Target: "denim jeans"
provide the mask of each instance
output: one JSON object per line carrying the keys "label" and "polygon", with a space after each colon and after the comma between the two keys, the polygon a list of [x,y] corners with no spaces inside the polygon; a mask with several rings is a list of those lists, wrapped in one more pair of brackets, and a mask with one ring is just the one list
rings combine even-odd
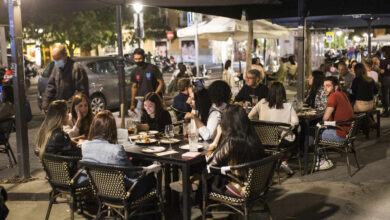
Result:
{"label": "denim jeans", "polygon": [[347,139],[339,137],[337,134],[336,129],[325,129],[322,134],[322,139],[327,141],[338,142],[343,142]]}

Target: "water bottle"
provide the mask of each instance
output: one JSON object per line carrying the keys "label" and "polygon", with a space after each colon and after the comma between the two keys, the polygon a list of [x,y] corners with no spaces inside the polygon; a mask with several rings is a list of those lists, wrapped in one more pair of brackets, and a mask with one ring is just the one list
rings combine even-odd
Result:
{"label": "water bottle", "polygon": [[294,95],[294,97],[292,101],[292,107],[295,109],[293,110],[297,110],[297,108],[298,108],[296,95]]}

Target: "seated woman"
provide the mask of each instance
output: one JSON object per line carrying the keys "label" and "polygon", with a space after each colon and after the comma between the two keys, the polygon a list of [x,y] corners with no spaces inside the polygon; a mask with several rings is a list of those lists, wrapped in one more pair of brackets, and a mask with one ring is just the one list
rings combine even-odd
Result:
{"label": "seated woman", "polygon": [[[91,125],[89,136],[87,141],[82,144],[82,160],[90,162],[126,166],[133,166],[126,153],[123,146],[117,144],[117,131],[115,119],[111,112],[107,110],[105,110],[98,113],[94,118]],[[133,191],[134,198],[138,198],[151,190],[155,185],[155,180],[152,175],[148,175],[141,183],[137,184],[135,189]],[[135,172],[127,172],[125,178],[127,186],[131,186],[139,175]]]}
{"label": "seated woman", "polygon": [[367,71],[364,65],[360,63],[359,63],[354,66],[354,71],[356,75],[352,83],[351,90],[352,88],[352,101],[354,101],[354,103],[353,108],[354,112],[363,112],[368,111],[374,109],[374,95],[378,93],[378,90],[373,79],[367,75]]}
{"label": "seated woman", "polygon": [[[271,86],[269,90],[268,97],[260,101],[251,111],[248,116],[252,120],[258,120],[276,122],[286,123],[296,127],[299,123],[299,120],[294,109],[291,104],[287,102],[286,97],[286,92],[284,87],[282,83],[278,82],[274,82]],[[295,140],[295,133],[291,132],[285,136],[283,141],[282,141],[281,145],[288,145]],[[283,157],[281,167],[285,170],[287,174],[293,174],[293,171],[289,168],[287,163],[288,155],[284,155],[284,159]],[[280,135],[284,135],[286,131],[282,130]]]}
{"label": "seated woman", "polygon": [[72,99],[71,106],[71,112],[69,113],[69,117],[68,124],[64,126],[64,131],[69,134],[71,138],[82,136],[85,138],[88,136],[90,126],[92,122],[94,116],[92,112],[91,105],[89,99],[86,95],[82,93],[77,93],[79,94],[74,95]]}
{"label": "seated woman", "polygon": [[14,102],[13,89],[11,86],[7,85],[6,85],[2,87],[1,96],[2,94],[2,96],[0,104],[0,121],[10,117],[14,115]]}
{"label": "seated woman", "polygon": [[[68,118],[67,109],[68,111],[66,100],[58,100],[53,102],[49,105],[47,113],[43,122],[38,132],[36,143],[36,149],[39,153],[41,160],[44,153],[56,154],[66,156],[81,156],[81,151],[74,142],[72,142],[67,133],[63,131],[63,127],[67,122]],[[76,170],[77,168],[76,164],[75,166]]]}
{"label": "seated woman", "polygon": [[[230,105],[222,115],[222,120],[220,125],[222,134],[216,148],[208,159],[208,163],[211,165],[221,167],[221,166],[236,165],[259,160],[265,157],[264,149],[248,118],[244,109],[238,105]],[[233,197],[242,197],[245,193],[245,187],[237,183],[229,181],[225,176],[217,175],[212,182],[212,190]],[[247,179],[247,170],[240,170],[233,173],[239,180],[244,181]]]}
{"label": "seated woman", "polygon": [[317,71],[313,71],[311,76],[309,77],[308,81],[310,88],[310,90],[305,102],[307,104],[312,108],[322,111],[326,109],[327,103],[327,97],[324,92],[323,85],[324,78],[324,73],[320,71],[316,70]]}
{"label": "seated woman", "polygon": [[[184,118],[187,119],[195,119],[196,127],[198,128],[198,132],[202,139],[206,141],[209,140],[213,140],[216,135],[216,129],[221,120],[221,115],[222,113],[228,105],[230,101],[231,97],[231,91],[229,86],[226,82],[221,80],[214,81],[209,87],[208,92],[209,96],[212,103],[207,120],[207,124],[206,126],[199,117],[191,113],[187,113]],[[197,105],[199,104],[194,103]]]}
{"label": "seated woman", "polygon": [[166,125],[172,124],[171,116],[167,110],[165,110],[164,106],[161,99],[159,95],[153,92],[151,92],[145,95],[144,107],[144,110],[141,119],[141,124],[137,125],[137,127],[138,131],[142,131],[155,130],[162,132],[164,131]]}

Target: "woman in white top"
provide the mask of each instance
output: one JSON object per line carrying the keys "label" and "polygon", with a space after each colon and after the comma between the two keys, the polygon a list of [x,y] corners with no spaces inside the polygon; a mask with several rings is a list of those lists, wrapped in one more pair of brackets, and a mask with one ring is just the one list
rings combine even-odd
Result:
{"label": "woman in white top", "polygon": [[[213,140],[216,135],[217,131],[217,127],[221,121],[221,114],[225,109],[229,103],[231,98],[231,91],[229,86],[226,82],[221,80],[214,81],[209,87],[208,92],[209,96],[212,103],[207,120],[206,126],[196,115],[191,113],[187,113],[184,118],[187,119],[194,119],[197,127],[199,135],[201,136],[203,140]],[[197,105],[199,103],[194,103]]]}
{"label": "woman in white top", "polygon": [[74,95],[72,99],[71,106],[71,112],[69,113],[68,122],[62,129],[72,138],[76,137],[83,136],[83,139],[87,138],[89,131],[94,115],[92,112],[90,101],[86,95],[82,93],[77,93],[79,94]]}
{"label": "woman in white top", "polygon": [[[270,87],[267,98],[261,100],[251,111],[248,116],[250,120],[257,120],[277,122],[286,123],[296,127],[299,123],[299,120],[294,109],[291,104],[287,102],[286,97],[286,92],[284,87],[282,83],[278,82],[274,82]],[[282,160],[282,168],[289,174],[293,173],[288,166],[287,162],[288,156],[286,155]],[[285,143],[292,142],[295,140],[295,134],[291,131],[284,139]],[[282,134],[287,131],[281,131],[281,136]]]}

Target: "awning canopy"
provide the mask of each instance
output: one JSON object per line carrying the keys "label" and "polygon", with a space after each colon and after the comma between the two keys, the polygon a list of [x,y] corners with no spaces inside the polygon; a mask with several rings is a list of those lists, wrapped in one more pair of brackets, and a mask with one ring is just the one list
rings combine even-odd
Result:
{"label": "awning canopy", "polygon": [[[372,19],[372,24],[371,22],[372,27],[380,28],[385,27],[390,27],[390,14],[359,14],[357,15],[340,15],[318,16],[310,16],[306,18],[307,27],[322,28],[366,28],[368,25],[367,20]],[[293,18],[276,18],[272,19],[272,22],[278,24],[288,27],[297,27],[299,20],[298,16]]]}
{"label": "awning canopy", "polygon": [[[207,22],[204,22],[198,25],[198,37],[205,39],[221,41],[226,41],[231,36],[233,40],[237,41],[248,40],[248,22],[224,17],[216,17]],[[253,23],[253,32],[254,38],[278,38],[285,37],[290,35],[290,31],[286,28],[279,25],[273,24],[265,20],[254,20]],[[178,37],[194,37],[196,33],[196,28],[194,24],[192,26],[178,30],[177,33]]]}

